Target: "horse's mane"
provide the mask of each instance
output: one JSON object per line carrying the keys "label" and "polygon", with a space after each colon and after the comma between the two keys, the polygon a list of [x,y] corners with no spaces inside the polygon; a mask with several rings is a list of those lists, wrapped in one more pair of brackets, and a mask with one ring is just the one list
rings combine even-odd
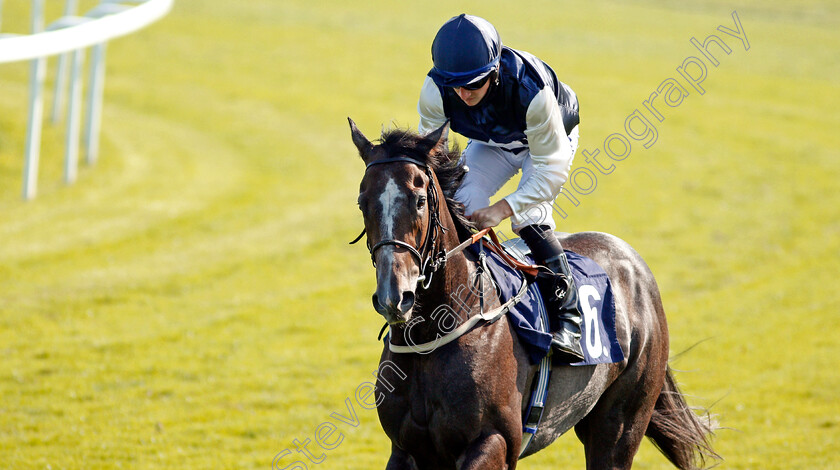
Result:
{"label": "horse's mane", "polygon": [[453,197],[468,170],[461,160],[460,155],[460,150],[457,143],[450,149],[448,143],[441,149],[431,152],[424,150],[433,147],[436,143],[412,131],[403,129],[384,130],[381,137],[379,147],[386,152],[385,158],[391,158],[404,155],[426,163],[435,173],[445,197],[445,201],[455,225],[460,240],[468,239],[475,225],[467,219],[464,213],[464,205]]}

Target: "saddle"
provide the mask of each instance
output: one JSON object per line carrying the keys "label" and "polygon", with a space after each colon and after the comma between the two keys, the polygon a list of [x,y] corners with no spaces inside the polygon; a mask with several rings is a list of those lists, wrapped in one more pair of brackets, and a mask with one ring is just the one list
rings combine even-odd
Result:
{"label": "saddle", "polygon": [[[500,243],[489,243],[485,240],[469,247],[477,255],[483,251],[486,267],[495,281],[500,299],[503,303],[520,291],[523,282],[528,284],[527,290],[519,302],[510,308],[507,315],[519,338],[528,353],[532,363],[537,364],[551,349],[551,329],[546,318],[546,299],[539,289],[535,280],[538,268],[530,256],[530,250],[522,239],[516,238]],[[582,313],[581,338],[585,359],[569,365],[579,366],[618,362],[624,359],[617,337],[615,326],[615,306],[610,281],[605,271],[595,262],[589,258],[566,249],[567,258],[578,290],[578,307]]]}

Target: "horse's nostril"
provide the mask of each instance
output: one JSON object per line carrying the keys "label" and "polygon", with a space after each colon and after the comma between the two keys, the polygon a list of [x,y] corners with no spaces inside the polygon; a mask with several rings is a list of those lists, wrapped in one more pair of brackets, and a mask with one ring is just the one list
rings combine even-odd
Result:
{"label": "horse's nostril", "polygon": [[376,293],[373,294],[371,300],[375,310],[387,318],[391,317],[400,318],[412,309],[415,303],[415,294],[410,291],[404,291],[401,297],[394,297],[385,295],[381,296]]}
{"label": "horse's nostril", "polygon": [[414,292],[410,291],[403,292],[402,301],[400,304],[400,309],[402,312],[406,312],[410,310],[413,306],[415,302],[415,296]]}

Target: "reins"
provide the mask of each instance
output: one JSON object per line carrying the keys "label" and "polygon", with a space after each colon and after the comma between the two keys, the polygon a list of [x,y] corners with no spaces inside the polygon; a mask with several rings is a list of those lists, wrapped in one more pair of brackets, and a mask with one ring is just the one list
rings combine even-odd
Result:
{"label": "reins", "polygon": [[485,230],[490,239],[489,243],[486,239],[483,242],[484,246],[499,256],[511,267],[532,276],[537,276],[541,266],[524,263],[508,253],[503,247],[492,228],[487,228],[476,233],[470,240],[472,240],[476,238],[481,239]]}
{"label": "reins", "polygon": [[[536,277],[540,268],[536,265],[523,263],[505,251],[491,226],[480,230],[451,250],[436,249],[439,233],[446,231],[440,220],[439,211],[439,202],[435,185],[435,177],[431,168],[425,162],[406,156],[382,159],[367,163],[366,170],[375,165],[400,162],[411,163],[424,169],[429,179],[429,185],[427,189],[427,198],[429,202],[429,223],[423,243],[418,249],[406,242],[394,239],[381,240],[372,246],[367,243],[372,263],[375,267],[375,254],[378,249],[390,245],[404,248],[416,258],[421,267],[421,273],[417,283],[426,290],[431,284],[432,277],[437,270],[443,268],[447,261],[473,244],[481,242],[484,247],[498,255],[509,266],[526,274]],[[524,279],[517,294],[499,307],[488,312],[484,312],[483,288],[479,288],[481,305],[480,314],[471,317],[454,330],[432,342],[407,346],[395,345],[389,341],[390,351],[397,353],[419,353],[428,352],[455,340],[470,330],[482,319],[492,324],[520,301],[527,288],[528,282]],[[365,229],[349,244],[356,244],[367,233]],[[388,324],[386,322],[379,334],[380,338]]]}
{"label": "reins", "polygon": [[[375,165],[400,162],[411,163],[424,169],[429,179],[429,186],[427,190],[427,196],[429,203],[429,222],[424,243],[417,249],[409,243],[393,239],[381,240],[372,247],[368,244],[372,263],[375,268],[375,254],[378,249],[390,245],[405,248],[416,258],[421,267],[421,274],[417,280],[425,290],[429,287],[433,275],[438,269],[442,268],[449,259],[480,240],[486,235],[490,237],[490,242],[485,241],[484,245],[499,256],[512,267],[535,277],[539,270],[538,266],[523,263],[507,253],[502,247],[497,236],[491,227],[480,230],[450,251],[440,250],[435,252],[438,234],[447,231],[440,221],[439,212],[439,202],[435,185],[435,177],[428,164],[419,160],[406,156],[395,157],[372,161],[366,165],[366,170]],[[350,244],[355,244],[366,234],[364,229]]]}
{"label": "reins", "polygon": [[489,324],[493,323],[504,316],[513,306],[520,302],[528,288],[528,282],[524,279],[516,295],[507,300],[504,304],[492,310],[474,315],[470,317],[456,328],[443,336],[439,336],[433,341],[419,344],[395,345],[389,339],[388,346],[391,352],[398,353],[428,353],[454,341],[468,332],[479,323],[477,322],[484,320]]}

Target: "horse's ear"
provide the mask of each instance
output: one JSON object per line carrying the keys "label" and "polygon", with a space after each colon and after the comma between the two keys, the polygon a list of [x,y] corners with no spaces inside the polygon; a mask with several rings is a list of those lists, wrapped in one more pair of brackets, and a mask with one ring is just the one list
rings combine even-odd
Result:
{"label": "horse's ear", "polygon": [[373,146],[372,144],[363,134],[358,128],[355,123],[352,119],[348,117],[348,121],[351,129],[352,139],[359,152],[359,153],[363,160],[367,161],[368,154]]}
{"label": "horse's ear", "polygon": [[424,137],[427,141],[435,143],[430,147],[423,150],[427,153],[435,153],[433,152],[441,153],[447,151],[448,145],[449,121],[447,121],[439,128],[425,135]]}

